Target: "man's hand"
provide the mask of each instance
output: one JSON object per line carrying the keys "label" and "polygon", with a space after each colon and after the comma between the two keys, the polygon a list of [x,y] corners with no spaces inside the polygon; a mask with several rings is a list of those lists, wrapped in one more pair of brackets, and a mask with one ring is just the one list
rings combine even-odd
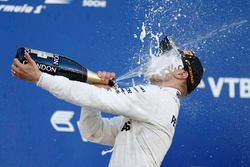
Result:
{"label": "man's hand", "polygon": [[[116,75],[114,72],[108,72],[102,71],[104,72],[99,71],[98,73],[97,71],[97,74],[100,78],[108,83],[108,81],[114,79]],[[110,86],[106,85],[98,84],[94,84],[95,86],[103,88],[110,88]]]}
{"label": "man's hand", "polygon": [[11,69],[12,75],[20,79],[28,81],[35,83],[38,81],[41,75],[41,71],[38,68],[35,62],[30,56],[27,52],[25,55],[26,61],[27,59],[27,64],[22,64],[19,60],[15,58],[11,67]]}

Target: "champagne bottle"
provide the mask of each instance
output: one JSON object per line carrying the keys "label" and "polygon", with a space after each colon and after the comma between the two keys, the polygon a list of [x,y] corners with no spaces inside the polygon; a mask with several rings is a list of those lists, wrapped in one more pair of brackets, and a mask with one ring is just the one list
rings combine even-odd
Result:
{"label": "champagne bottle", "polygon": [[92,84],[103,84],[111,86],[115,86],[115,81],[113,80],[109,80],[109,82],[104,81],[100,79],[96,73],[84,67],[75,61],[64,56],[50,53],[33,49],[27,48],[22,48],[18,48],[16,55],[16,58],[22,63],[26,65],[27,61],[25,57],[25,53],[29,53],[31,57],[36,63],[40,71],[53,75],[57,75],[64,76],[72,80],[83,82],[86,82]]}

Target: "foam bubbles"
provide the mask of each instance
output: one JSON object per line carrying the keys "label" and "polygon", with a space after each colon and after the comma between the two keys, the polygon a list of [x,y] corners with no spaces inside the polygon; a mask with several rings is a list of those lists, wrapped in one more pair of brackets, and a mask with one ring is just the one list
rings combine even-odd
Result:
{"label": "foam bubbles", "polygon": [[159,79],[163,80],[163,79],[166,75],[167,74],[179,69],[183,69],[183,64],[181,58],[181,56],[173,49],[172,49],[169,51],[164,53],[163,55],[159,56],[152,56],[149,61],[146,68],[147,68],[145,73],[144,74],[145,78],[149,80],[152,76],[156,76]]}
{"label": "foam bubbles", "polygon": [[[216,25],[216,21],[213,25],[206,22],[208,18],[216,16],[220,10],[216,3],[206,3],[203,1],[197,0],[181,3],[177,0],[146,0],[144,1],[138,0],[131,1],[131,6],[134,10],[133,17],[137,21],[138,25],[133,33],[135,38],[141,45],[136,48],[136,50],[130,50],[134,55],[130,63],[131,63],[129,72],[119,77],[119,80],[132,78],[135,77],[141,77],[146,70],[146,66],[148,65],[148,61],[157,54],[160,40],[167,35],[172,37],[180,49],[184,49],[193,50],[198,55],[204,55],[203,52],[210,56],[216,54],[211,45],[221,44],[223,41],[225,45],[231,43],[225,42],[229,37],[239,32],[238,28],[242,31],[242,27],[249,22],[245,19],[240,18],[233,21],[229,21]],[[143,78],[139,80],[139,84],[144,82]],[[242,45],[240,48],[243,49]]]}
{"label": "foam bubbles", "polygon": [[146,38],[146,29],[144,23],[144,21],[142,25],[142,30],[140,35],[140,39],[143,44],[144,41],[145,36]]}

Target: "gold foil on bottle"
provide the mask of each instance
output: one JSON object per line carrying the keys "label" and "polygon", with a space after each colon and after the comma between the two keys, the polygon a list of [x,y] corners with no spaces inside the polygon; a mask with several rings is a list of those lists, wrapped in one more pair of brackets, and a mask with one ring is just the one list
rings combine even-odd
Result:
{"label": "gold foil on bottle", "polygon": [[107,81],[101,80],[101,79],[96,73],[89,70],[87,70],[87,81],[88,83],[97,84],[103,84],[107,85],[108,84]]}

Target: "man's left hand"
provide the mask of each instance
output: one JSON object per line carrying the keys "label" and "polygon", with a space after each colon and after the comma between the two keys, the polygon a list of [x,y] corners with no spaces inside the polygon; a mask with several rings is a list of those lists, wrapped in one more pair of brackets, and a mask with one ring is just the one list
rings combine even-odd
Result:
{"label": "man's left hand", "polygon": [[11,69],[12,75],[20,79],[35,83],[38,81],[41,75],[41,71],[38,68],[35,62],[30,56],[27,52],[25,55],[26,61],[27,59],[27,64],[22,64],[19,60],[15,58],[11,67]]}

